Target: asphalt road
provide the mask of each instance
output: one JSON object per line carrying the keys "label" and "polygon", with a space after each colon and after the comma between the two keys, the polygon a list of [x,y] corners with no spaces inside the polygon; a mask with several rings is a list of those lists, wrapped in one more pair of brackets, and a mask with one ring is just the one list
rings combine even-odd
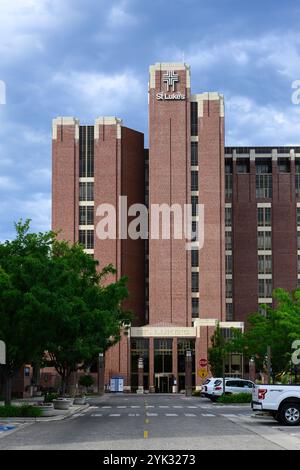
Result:
{"label": "asphalt road", "polygon": [[90,400],[90,408],[83,413],[80,413],[62,421],[34,423],[19,428],[11,434],[1,433],[0,438],[0,449],[53,449],[64,450],[68,449],[135,450],[197,450],[210,449],[251,450],[258,449],[265,450],[300,449],[300,428],[284,428],[272,419],[266,418],[261,419],[253,418],[250,406],[216,405],[203,398],[163,395],[146,395],[142,396],[128,395],[108,395],[102,398]]}

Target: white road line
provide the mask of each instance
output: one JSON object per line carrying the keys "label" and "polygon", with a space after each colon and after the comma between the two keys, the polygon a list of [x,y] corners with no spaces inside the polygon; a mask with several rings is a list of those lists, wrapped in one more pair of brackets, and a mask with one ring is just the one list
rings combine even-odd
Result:
{"label": "white road line", "polygon": [[118,414],[110,414],[109,417],[119,417],[122,415]]}
{"label": "white road line", "polygon": [[140,415],[141,414],[136,414],[130,413],[132,414],[128,414],[128,417],[139,417]]}
{"label": "white road line", "polygon": [[177,414],[169,413],[164,416],[169,417],[177,417],[178,415]]}
{"label": "white road line", "polygon": [[132,409],[136,409],[141,407],[140,406],[131,406]]}
{"label": "white road line", "polygon": [[159,415],[156,413],[146,413],[146,416],[149,417],[156,417]]}
{"label": "white road line", "polygon": [[185,416],[188,417],[195,417],[198,415],[190,413],[185,413]]}
{"label": "white road line", "polygon": [[155,406],[151,405],[146,405],[147,410],[149,408],[155,408]]}
{"label": "white road line", "polygon": [[202,414],[203,417],[215,417],[215,415],[213,414]]}
{"label": "white road line", "polygon": [[161,405],[160,404],[159,408],[164,409],[169,408],[169,406]]}
{"label": "white road line", "polygon": [[184,407],[180,405],[178,406],[173,406],[173,408],[180,409],[181,409]]}
{"label": "white road line", "polygon": [[113,407],[109,406],[103,406],[100,408],[105,409],[110,409]]}
{"label": "white road line", "polygon": [[198,407],[196,406],[187,406],[187,408],[191,409],[195,409]]}
{"label": "white road line", "polygon": [[101,417],[104,415],[100,414],[91,414],[91,417]]}
{"label": "white road line", "polygon": [[125,409],[128,407],[126,406],[117,406],[118,409]]}
{"label": "white road line", "polygon": [[236,415],[234,414],[221,414],[221,416],[226,417],[236,417]]}

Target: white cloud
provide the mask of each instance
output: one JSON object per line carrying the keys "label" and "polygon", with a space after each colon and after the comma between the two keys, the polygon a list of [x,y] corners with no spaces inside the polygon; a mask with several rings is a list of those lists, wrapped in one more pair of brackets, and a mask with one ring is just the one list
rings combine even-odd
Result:
{"label": "white cloud", "polygon": [[128,11],[129,5],[128,0],[120,0],[117,4],[113,5],[108,14],[107,23],[109,27],[119,27],[130,26],[137,23],[137,19],[133,14]]}
{"label": "white cloud", "polygon": [[6,191],[15,191],[19,189],[19,185],[17,184],[15,180],[14,180],[9,176],[0,176],[0,192],[1,190]]}
{"label": "white cloud", "polygon": [[56,74],[53,78],[53,82],[58,85],[65,87],[65,93],[71,96],[71,100],[74,104],[74,108],[79,104],[82,116],[84,113],[83,109],[88,110],[89,115],[110,115],[115,114],[120,115],[128,106],[128,102],[132,106],[133,103],[141,102],[146,91],[136,74],[132,70],[122,71],[124,72],[109,75],[109,74],[100,73],[72,71],[66,74],[60,73]]}
{"label": "white cloud", "polygon": [[229,129],[226,133],[226,146],[239,146],[270,145],[299,145],[300,141],[300,110],[300,106],[289,104],[284,107],[276,106],[275,103],[263,106],[246,96],[238,95],[231,95],[227,93],[227,98],[225,103],[226,109],[226,129]]}
{"label": "white cloud", "polygon": [[6,62],[10,63],[16,59],[21,60],[28,54],[35,52],[40,52],[44,50],[47,44],[44,42],[43,37],[46,32],[50,30],[54,30],[66,23],[73,17],[74,9],[71,8],[69,0],[0,0],[0,53],[2,65]]}

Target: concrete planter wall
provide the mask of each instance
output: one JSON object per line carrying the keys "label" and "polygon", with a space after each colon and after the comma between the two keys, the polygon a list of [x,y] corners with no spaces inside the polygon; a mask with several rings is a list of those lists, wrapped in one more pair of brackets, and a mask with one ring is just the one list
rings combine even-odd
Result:
{"label": "concrete planter wall", "polygon": [[85,405],[86,403],[86,397],[76,397],[74,400],[74,405]]}
{"label": "concrete planter wall", "polygon": [[40,408],[42,412],[42,416],[44,417],[51,416],[55,415],[53,404],[41,404],[43,405],[38,405],[38,408]]}
{"label": "concrete planter wall", "polygon": [[63,398],[59,399],[53,400],[54,409],[61,410],[68,410],[72,404],[72,402],[70,399]]}

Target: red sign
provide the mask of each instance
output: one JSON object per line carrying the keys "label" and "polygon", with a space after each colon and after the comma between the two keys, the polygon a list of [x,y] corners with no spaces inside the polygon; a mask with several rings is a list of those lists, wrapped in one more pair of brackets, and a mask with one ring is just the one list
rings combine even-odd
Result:
{"label": "red sign", "polygon": [[200,359],[199,363],[200,367],[204,368],[207,367],[208,363],[209,362],[205,359]]}

